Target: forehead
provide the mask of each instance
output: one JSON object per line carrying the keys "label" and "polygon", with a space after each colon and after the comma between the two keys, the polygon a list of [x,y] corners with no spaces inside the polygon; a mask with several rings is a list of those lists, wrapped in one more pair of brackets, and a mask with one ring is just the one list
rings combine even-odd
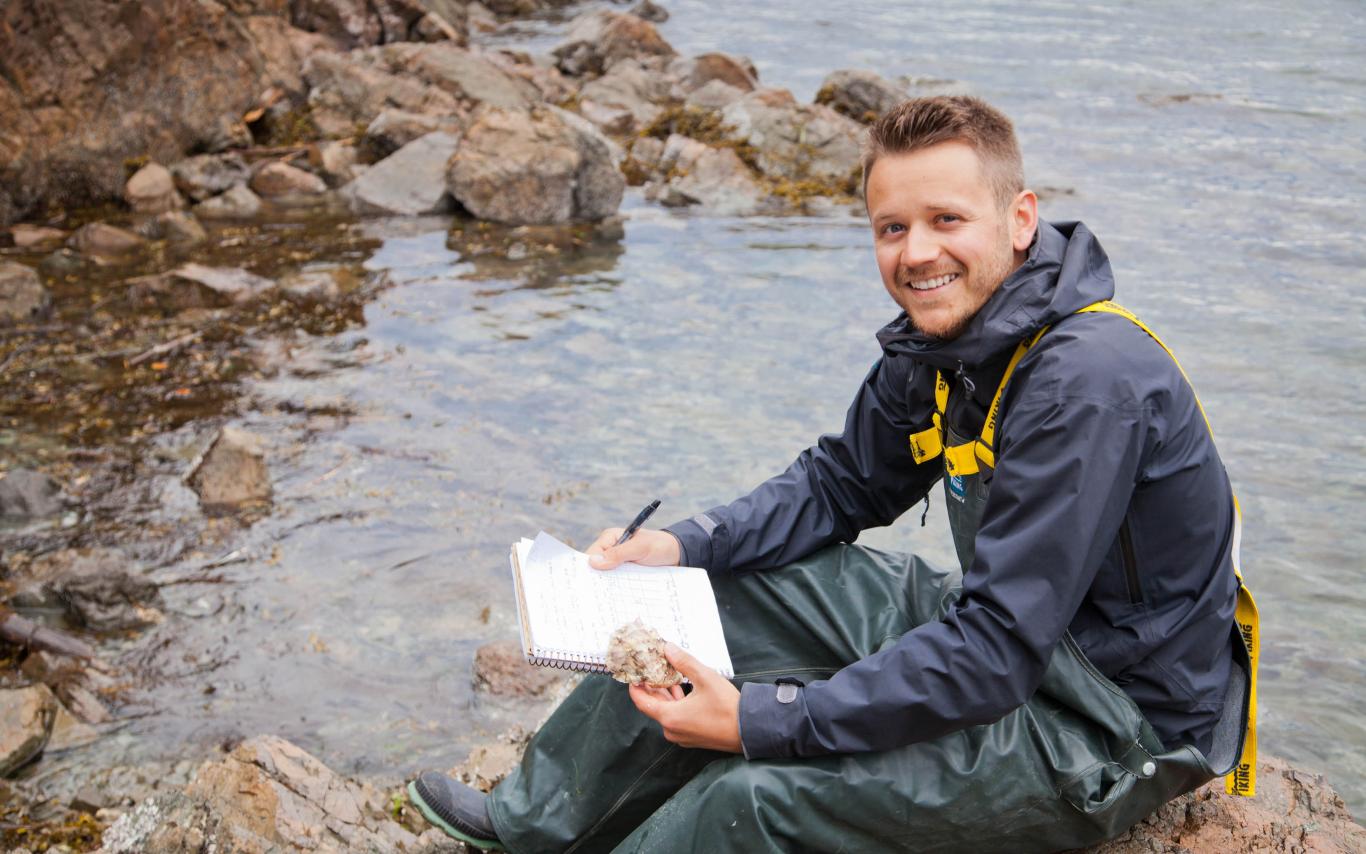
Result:
{"label": "forehead", "polygon": [[873,165],[869,173],[866,195],[870,214],[875,217],[881,212],[910,208],[915,209],[948,205],[989,205],[993,197],[987,174],[976,151],[968,143],[949,141],[911,152],[882,155]]}

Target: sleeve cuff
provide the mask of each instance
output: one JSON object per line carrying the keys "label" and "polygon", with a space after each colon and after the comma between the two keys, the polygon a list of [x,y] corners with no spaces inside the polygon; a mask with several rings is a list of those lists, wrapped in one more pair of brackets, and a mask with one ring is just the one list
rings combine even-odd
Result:
{"label": "sleeve cuff", "polygon": [[799,755],[796,748],[797,734],[805,724],[807,715],[803,689],[798,688],[792,701],[784,703],[777,699],[778,685],[752,682],[742,684],[739,717],[739,726],[743,752],[747,759],[791,758]]}
{"label": "sleeve cuff", "polygon": [[[680,565],[691,566],[712,570],[712,555],[711,532],[699,519],[707,519],[708,524],[711,520],[703,515],[678,522],[662,529],[675,537],[680,545]],[[715,527],[713,522],[710,527]]]}

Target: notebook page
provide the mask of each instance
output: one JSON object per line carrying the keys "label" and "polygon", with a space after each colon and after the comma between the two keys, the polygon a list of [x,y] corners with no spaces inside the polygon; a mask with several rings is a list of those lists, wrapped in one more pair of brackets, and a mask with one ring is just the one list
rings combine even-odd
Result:
{"label": "notebook page", "polygon": [[518,554],[534,651],[584,654],[602,662],[610,633],[635,618],[656,629],[662,637],[683,647],[709,666],[729,675],[732,671],[711,586],[704,569],[671,567],[647,567],[629,563],[607,572],[591,569],[586,556],[542,532],[524,553],[519,543]]}

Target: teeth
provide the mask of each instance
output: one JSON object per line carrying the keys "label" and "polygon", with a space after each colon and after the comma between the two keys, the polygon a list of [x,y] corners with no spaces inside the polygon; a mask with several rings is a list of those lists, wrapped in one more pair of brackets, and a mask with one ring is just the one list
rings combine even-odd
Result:
{"label": "teeth", "polygon": [[957,278],[959,274],[955,273],[917,282],[913,281],[909,283],[911,288],[917,290],[932,290],[944,286]]}

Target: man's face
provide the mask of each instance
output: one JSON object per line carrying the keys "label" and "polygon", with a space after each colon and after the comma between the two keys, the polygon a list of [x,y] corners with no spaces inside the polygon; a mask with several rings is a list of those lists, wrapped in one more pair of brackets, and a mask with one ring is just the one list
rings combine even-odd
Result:
{"label": "man's face", "polygon": [[1023,261],[1038,222],[1035,194],[1024,190],[1003,210],[975,150],[966,143],[950,141],[909,153],[885,155],[876,160],[868,176],[866,196],[879,270],[888,293],[909,315],[917,331],[946,341],[957,337],[1005,279]]}

